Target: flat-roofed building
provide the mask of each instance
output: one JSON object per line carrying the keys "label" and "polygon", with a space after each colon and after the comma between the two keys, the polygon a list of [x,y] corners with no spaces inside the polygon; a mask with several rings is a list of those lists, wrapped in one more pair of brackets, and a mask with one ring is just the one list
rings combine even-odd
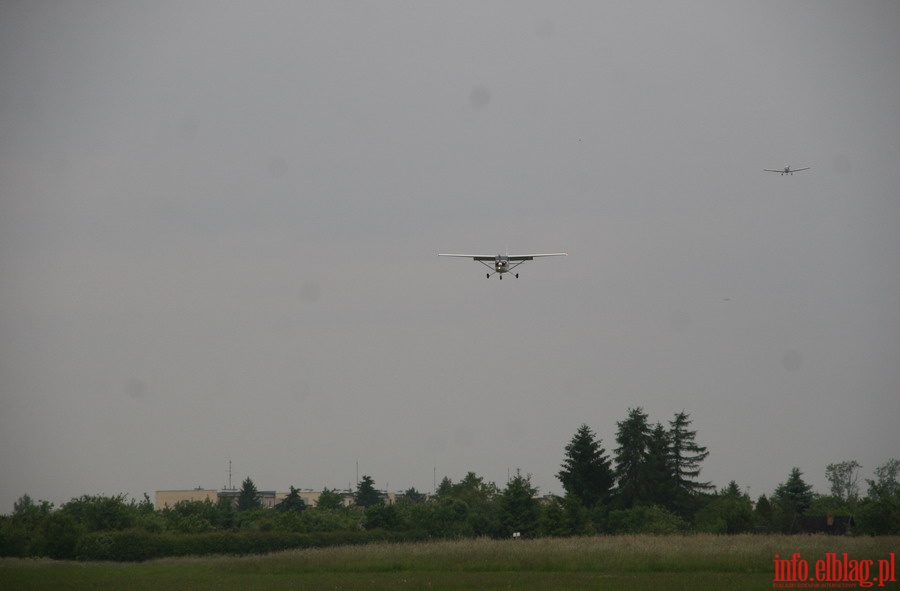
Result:
{"label": "flat-roofed building", "polygon": [[[298,495],[304,502],[307,508],[315,507],[321,492],[310,489],[298,490]],[[290,493],[277,493],[275,503],[276,505],[285,499]]]}
{"label": "flat-roofed building", "polygon": [[[297,492],[308,508],[312,508],[316,507],[319,499],[323,491],[315,491],[312,489],[302,489]],[[330,492],[335,493],[341,496],[343,505],[347,507],[353,506],[355,497],[354,492],[331,489]],[[277,493],[275,501],[276,505],[289,495],[289,493]]]}
{"label": "flat-roofed building", "polygon": [[[277,494],[275,491],[257,491],[257,496],[263,508],[274,508],[275,504],[281,500],[279,499],[276,500]],[[218,493],[218,498],[229,498],[233,506],[237,507],[239,497],[241,493],[240,491],[226,490]]]}
{"label": "flat-roofed building", "polygon": [[204,501],[208,500],[214,503],[218,502],[218,490],[197,488],[189,490],[170,490],[156,491],[155,498],[155,509],[160,510],[166,507],[172,508],[178,503],[184,501]]}

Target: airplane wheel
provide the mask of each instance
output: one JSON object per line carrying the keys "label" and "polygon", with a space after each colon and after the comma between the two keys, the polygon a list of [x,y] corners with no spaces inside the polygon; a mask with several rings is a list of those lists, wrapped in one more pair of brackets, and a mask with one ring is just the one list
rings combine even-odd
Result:
{"label": "airplane wheel", "polygon": [[499,279],[502,280],[502,275],[500,275]]}
{"label": "airplane wheel", "polygon": [[490,278],[490,274],[486,274],[486,278],[488,279]]}
{"label": "airplane wheel", "polygon": [[519,274],[517,273],[516,272],[515,276],[518,280],[519,277]]}

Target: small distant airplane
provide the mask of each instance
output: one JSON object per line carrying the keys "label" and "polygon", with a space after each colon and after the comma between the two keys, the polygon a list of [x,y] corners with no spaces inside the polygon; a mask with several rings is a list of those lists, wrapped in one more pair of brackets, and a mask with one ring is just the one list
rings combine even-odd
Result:
{"label": "small distant airplane", "polygon": [[[512,255],[508,254],[486,255],[460,254],[439,254],[438,256],[472,258],[495,272],[487,273],[485,277],[489,278],[493,274],[497,274],[502,281],[502,275],[514,269],[525,262],[532,260],[537,257],[563,256],[567,256],[567,253],[530,254],[524,255]],[[515,277],[518,278],[520,274],[514,273]],[[490,260],[493,264],[488,264]]]}
{"label": "small distant airplane", "polygon": [[790,174],[792,175],[795,172],[797,172],[810,169],[810,167],[806,167],[794,169],[791,169],[790,166],[785,166],[784,169],[764,169],[764,171],[780,173],[781,175]]}

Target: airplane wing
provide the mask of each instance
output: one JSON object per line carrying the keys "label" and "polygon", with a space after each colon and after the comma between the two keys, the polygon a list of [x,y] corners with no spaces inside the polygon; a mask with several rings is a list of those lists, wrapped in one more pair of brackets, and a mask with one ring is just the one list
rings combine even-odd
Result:
{"label": "airplane wing", "polygon": [[488,255],[466,254],[440,254],[437,256],[440,256],[470,258],[477,261],[493,261],[496,259],[496,255]]}
{"label": "airplane wing", "polygon": [[764,169],[764,171],[773,172],[784,173],[784,171],[783,169],[779,170],[771,169]]}
{"label": "airplane wing", "polygon": [[518,260],[522,261],[533,260],[533,258],[541,257],[560,256],[567,256],[567,253],[547,253],[545,254],[538,254],[516,255],[509,255],[508,259],[512,261],[516,261]]}
{"label": "airplane wing", "polygon": [[804,168],[792,169],[791,172],[794,172],[806,170],[810,169],[810,167],[802,167]]}

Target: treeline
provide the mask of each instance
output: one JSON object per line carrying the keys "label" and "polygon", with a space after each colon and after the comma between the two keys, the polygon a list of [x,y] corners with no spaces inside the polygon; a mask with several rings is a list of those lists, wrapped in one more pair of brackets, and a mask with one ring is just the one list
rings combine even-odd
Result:
{"label": "treeline", "polygon": [[762,495],[754,501],[734,480],[717,492],[710,483],[700,481],[701,465],[708,455],[708,450],[696,442],[696,431],[690,429],[690,415],[677,412],[665,427],[660,423],[651,424],[643,408],[630,409],[626,419],[617,423],[616,447],[610,457],[588,425],[582,425],[566,447],[566,457],[558,476],[567,494],[550,503],[549,510],[557,503],[566,519],[557,534],[702,532],[719,534],[760,533],[810,533],[810,516],[823,516],[827,531],[839,531],[833,524],[836,516],[849,533],[872,535],[900,534],[900,460],[892,459],[875,469],[875,480],[868,480],[868,496],[861,498],[857,481],[860,466],[855,460],[827,465],[826,476],[831,484],[830,495],[819,495],[803,480],[800,468],[793,468],[787,478],[768,496]]}
{"label": "treeline", "polygon": [[341,493],[325,489],[314,506],[307,506],[295,487],[275,509],[263,509],[253,480],[247,477],[236,499],[185,501],[157,511],[146,495],[141,502],[121,496],[80,496],[58,507],[23,496],[15,503],[12,515],[0,516],[0,556],[44,556],[59,559],[112,560],[144,560],[161,556],[258,553],[295,548],[371,542],[476,537],[525,537],[636,533],[662,534],[700,532],[731,534],[750,532],[797,533],[798,519],[813,515],[852,516],[852,533],[873,535],[900,534],[900,461],[893,459],[876,469],[865,497],[861,497],[856,479],[861,466],[853,461],[829,465],[825,471],[831,485],[830,495],[815,495],[797,467],[769,496],[761,495],[754,503],[735,481],[718,491],[698,478],[708,450],[697,443],[689,415],[679,412],[666,425],[649,423],[648,415],[639,407],[617,424],[616,447],[610,455],[588,425],[580,426],[565,449],[565,457],[557,475],[566,494],[541,498],[529,475],[518,472],[501,488],[470,471],[458,483],[445,476],[432,496],[409,489],[395,503],[388,503],[367,474],[358,482],[353,504],[346,504]]}

